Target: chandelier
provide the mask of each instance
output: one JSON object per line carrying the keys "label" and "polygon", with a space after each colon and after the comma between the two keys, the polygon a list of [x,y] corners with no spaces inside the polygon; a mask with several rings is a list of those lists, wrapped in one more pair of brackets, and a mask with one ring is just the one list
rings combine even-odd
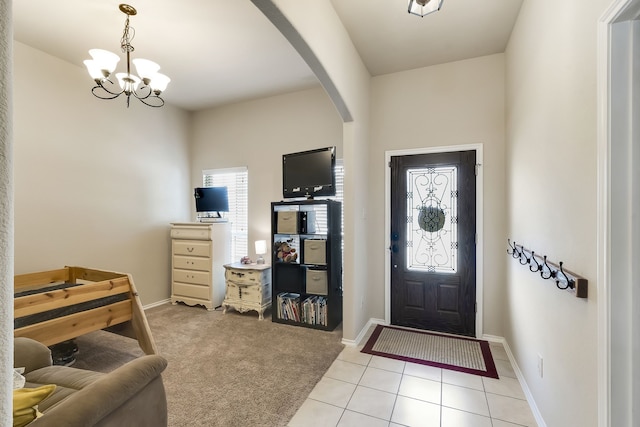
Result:
{"label": "chandelier", "polygon": [[[171,79],[165,75],[158,73],[160,66],[154,62],[145,59],[137,58],[131,61],[130,56],[134,49],[131,42],[135,35],[135,29],[129,26],[129,17],[137,14],[136,8],[126,4],[120,4],[118,9],[127,15],[121,42],[122,53],[126,53],[126,72],[116,73],[115,77],[119,84],[119,88],[110,78],[121,58],[112,52],[100,49],[92,49],[88,51],[92,59],[83,61],[90,75],[97,84],[92,89],[93,95],[101,99],[114,99],[125,94],[128,108],[131,95],[138,99],[146,105],[153,107],[162,107],[165,101],[159,96],[166,88]],[[136,70],[139,77],[131,73],[131,62],[136,66]]]}
{"label": "chandelier", "polygon": [[409,0],[408,9],[408,13],[423,17],[429,14],[440,10],[442,6],[444,0]]}

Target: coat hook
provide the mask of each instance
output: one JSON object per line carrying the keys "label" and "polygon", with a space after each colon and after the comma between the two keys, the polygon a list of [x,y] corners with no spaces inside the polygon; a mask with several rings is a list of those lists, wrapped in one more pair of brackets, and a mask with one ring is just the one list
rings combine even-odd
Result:
{"label": "coat hook", "polygon": [[516,246],[514,241],[514,245],[512,247],[510,239],[508,239],[508,245],[510,249],[507,249],[507,253],[513,256],[516,251]]}
{"label": "coat hook", "polygon": [[511,251],[511,252],[508,251],[512,256],[515,259],[519,258],[521,253],[518,249],[517,244],[514,240],[512,248],[509,240],[509,244],[512,250]]}
{"label": "coat hook", "polygon": [[[563,261],[559,262],[559,270],[556,271],[556,284],[558,288],[562,290],[566,290],[568,288],[573,288],[572,280],[568,278],[568,276],[564,273],[563,268]],[[564,276],[564,281],[566,281],[566,286],[560,286],[561,279],[560,281],[559,276],[560,275]]]}
{"label": "coat hook", "polygon": [[524,248],[522,245],[519,250],[516,242],[514,240],[514,244],[515,250],[513,257],[517,259],[521,257],[522,256],[522,252]]}
{"label": "coat hook", "polygon": [[[529,256],[528,258],[525,251],[523,246],[521,253],[520,251],[519,263],[522,265],[526,265],[529,264],[530,260]],[[523,261],[524,259],[524,263]]]}
{"label": "coat hook", "polygon": [[[542,278],[545,279],[549,279],[554,276],[554,274],[550,267],[547,263],[547,257],[546,254],[543,258],[543,263],[540,269],[540,273]],[[545,275],[545,266],[548,273],[549,271],[548,275]]]}
{"label": "coat hook", "polygon": [[530,261],[529,266],[530,271],[535,273],[536,272],[540,270],[541,266],[537,261],[535,257],[535,253],[533,250],[531,253],[531,260],[535,263],[535,267],[534,268]]}

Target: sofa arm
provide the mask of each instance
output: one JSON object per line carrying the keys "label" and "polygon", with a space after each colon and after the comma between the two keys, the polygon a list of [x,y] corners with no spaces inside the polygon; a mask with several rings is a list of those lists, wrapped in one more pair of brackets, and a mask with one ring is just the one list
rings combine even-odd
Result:
{"label": "sofa arm", "polygon": [[48,347],[41,343],[32,339],[23,337],[16,337],[14,340],[14,367],[25,367],[25,374],[37,369],[52,365],[52,361],[51,352]]}
{"label": "sofa arm", "polygon": [[[33,427],[40,426],[51,426],[80,427],[99,425],[102,420],[134,398],[148,385],[157,379],[160,383],[159,392],[157,387],[152,389],[154,396],[149,396],[143,401],[157,403],[158,408],[163,408],[166,417],[166,397],[160,376],[168,364],[165,358],[157,355],[148,355],[135,359],[107,374],[48,409],[42,417],[34,420]],[[131,416],[145,417],[145,411],[153,410],[150,408],[137,408],[132,411],[130,407]],[[130,419],[134,426],[143,424]]]}

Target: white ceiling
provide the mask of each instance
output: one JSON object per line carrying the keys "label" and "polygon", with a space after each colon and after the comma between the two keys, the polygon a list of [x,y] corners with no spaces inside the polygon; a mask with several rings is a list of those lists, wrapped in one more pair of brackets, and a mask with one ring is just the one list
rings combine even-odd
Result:
{"label": "white ceiling", "polygon": [[[173,79],[162,97],[169,103],[188,110],[197,110],[239,101],[293,91],[318,85],[318,81],[304,61],[275,28],[249,0],[183,0],[176,2],[153,0],[125,0],[137,9],[138,14],[130,18],[130,24],[137,32],[132,44],[136,49],[132,56],[150,59],[162,65],[161,71]],[[523,0],[445,0],[442,10],[423,18],[407,14],[407,0],[330,0],[348,32],[369,71],[373,76],[496,53],[504,51]],[[101,48],[120,54],[120,41],[126,16],[118,10],[119,0],[14,0],[13,7],[15,40],[84,68],[82,61],[89,58],[87,51],[92,48]],[[87,91],[93,82],[87,73]],[[124,69],[122,60],[117,70]]]}

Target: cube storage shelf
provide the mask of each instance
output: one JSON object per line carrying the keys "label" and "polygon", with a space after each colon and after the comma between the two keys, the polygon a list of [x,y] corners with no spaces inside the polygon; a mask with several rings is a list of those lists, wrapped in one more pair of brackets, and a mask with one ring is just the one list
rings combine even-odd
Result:
{"label": "cube storage shelf", "polygon": [[[272,220],[272,292],[273,298],[272,321],[306,327],[333,331],[342,321],[342,247],[341,224],[341,203],[334,200],[277,201],[271,204]],[[286,242],[298,254],[294,262],[284,262],[278,256],[277,249],[281,242]]]}

